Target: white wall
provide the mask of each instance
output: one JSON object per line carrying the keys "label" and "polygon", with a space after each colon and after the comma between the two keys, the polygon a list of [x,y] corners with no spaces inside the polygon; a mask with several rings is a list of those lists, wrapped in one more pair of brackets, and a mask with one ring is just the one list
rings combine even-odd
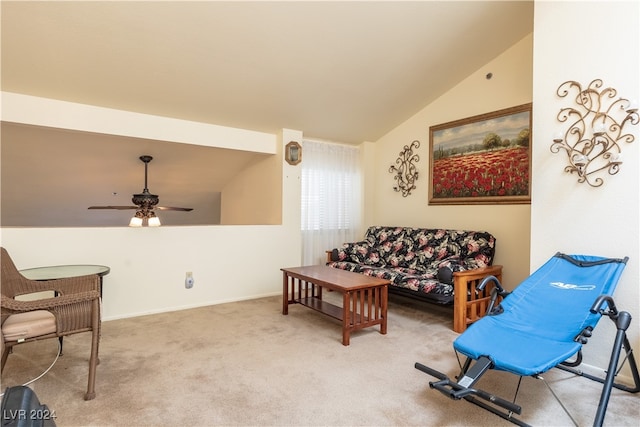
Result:
{"label": "white wall", "polygon": [[277,148],[275,135],[248,130],[144,114],[74,103],[8,92],[1,92],[2,104],[1,112],[3,121],[57,128],[117,135],[215,147],[241,150],[272,154],[276,153]]}
{"label": "white wall", "polygon": [[[533,35],[529,35],[453,88],[445,94],[376,142],[375,173],[367,175],[367,180],[375,183],[373,222],[367,225],[394,225],[475,230],[487,230],[497,238],[495,262],[504,266],[504,285],[510,289],[529,275],[530,205],[510,205],[428,206],[429,130],[430,126],[532,102],[532,50]],[[394,181],[388,170],[398,157],[400,151],[414,140],[420,140],[417,187],[407,198],[393,191]],[[492,80],[487,80],[485,76],[489,72],[493,73]]]}
{"label": "white wall", "polygon": [[[190,226],[148,228],[0,228],[0,244],[7,249],[18,268],[65,264],[105,264],[112,270],[104,279],[103,318],[107,320],[265,296],[281,294],[282,278],[279,268],[301,265],[299,208],[300,204],[299,165],[294,167],[282,162],[282,188],[274,189],[274,193],[282,194],[282,225]],[[292,140],[301,140],[302,132],[284,129],[279,135],[274,135],[191,122],[3,93],[2,106],[2,119],[16,122],[158,139],[214,146],[221,146],[273,154],[282,158],[283,145]],[[187,291],[184,286],[186,271],[194,272],[195,286]]]}
{"label": "white wall", "polygon": [[[103,300],[103,319],[107,320],[265,296],[281,294],[281,267],[300,265],[299,247],[282,245],[282,241],[295,242],[297,233],[289,232],[286,226],[191,226],[169,227],[135,229],[125,227],[109,228],[6,228],[2,230],[2,245],[7,248],[18,268],[65,264],[105,264],[112,270],[104,279]],[[195,281],[194,288],[187,290],[184,285],[186,271],[192,271]]]}
{"label": "white wall", "polygon": [[[639,354],[640,305],[639,292],[640,233],[639,186],[640,151],[639,126],[629,128],[635,136],[635,143],[622,145],[624,162],[619,173],[613,176],[603,175],[604,183],[599,189],[577,183],[576,176],[563,172],[567,162],[566,153],[552,154],[549,148],[554,134],[564,128],[556,119],[557,113],[571,101],[555,96],[558,86],[569,79],[587,85],[596,78],[602,79],[605,87],[612,87],[618,90],[618,96],[629,99],[639,99],[640,3],[603,1],[591,2],[557,2],[537,1],[535,5],[534,48],[533,202],[531,214],[531,269],[536,269],[556,251],[615,257],[629,256],[630,260],[614,294],[618,308],[629,311],[634,318],[629,334],[635,353]],[[610,320],[602,319],[591,342],[584,348],[585,362],[600,367],[606,367],[613,332]]]}

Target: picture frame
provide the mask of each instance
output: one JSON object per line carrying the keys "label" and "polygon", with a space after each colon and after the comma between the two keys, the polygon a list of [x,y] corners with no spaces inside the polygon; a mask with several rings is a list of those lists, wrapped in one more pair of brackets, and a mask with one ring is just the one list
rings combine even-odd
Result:
{"label": "picture frame", "polygon": [[302,154],[302,147],[298,142],[294,141],[290,141],[285,147],[285,159],[288,164],[292,165],[296,165],[301,162]]}
{"label": "picture frame", "polygon": [[490,204],[526,204],[531,202],[531,156],[532,102],[513,107],[433,126],[429,130],[429,205]]}

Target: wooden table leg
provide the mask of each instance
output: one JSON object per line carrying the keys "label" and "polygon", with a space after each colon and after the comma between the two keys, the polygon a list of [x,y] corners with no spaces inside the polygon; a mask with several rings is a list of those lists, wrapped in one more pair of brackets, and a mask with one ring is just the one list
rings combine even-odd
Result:
{"label": "wooden table leg", "polygon": [[288,276],[286,272],[283,272],[283,303],[282,314],[284,315],[288,315],[288,311],[289,291],[288,280]]}
{"label": "wooden table leg", "polygon": [[343,292],[343,313],[342,317],[343,317],[342,321],[343,337],[342,344],[347,347],[350,343],[350,333],[351,323],[350,314],[351,292]]}
{"label": "wooden table leg", "polygon": [[381,310],[382,322],[380,328],[380,334],[387,334],[387,319],[388,297],[388,285],[383,285],[381,291]]}

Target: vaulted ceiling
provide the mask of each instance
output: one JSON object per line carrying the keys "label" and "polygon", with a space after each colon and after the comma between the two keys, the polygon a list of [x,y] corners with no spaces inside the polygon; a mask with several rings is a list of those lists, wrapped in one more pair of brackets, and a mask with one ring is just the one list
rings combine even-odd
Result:
{"label": "vaulted ceiling", "polygon": [[[3,91],[272,133],[284,128],[302,130],[306,137],[349,143],[375,141],[494,58],[533,30],[533,2],[523,1],[328,1],[234,2],[208,1],[185,2],[181,1],[59,1],[39,2],[1,1],[2,46],[1,83]],[[87,144],[81,158],[70,156],[65,141],[75,139],[59,131],[11,125],[10,132],[3,132],[2,145],[2,217],[25,218],[36,202],[21,196],[15,185],[46,188],[49,184],[33,166],[44,161],[58,166],[58,173],[71,173],[66,169],[86,171],[87,188],[109,179],[110,170],[131,181],[124,193],[140,192],[142,170],[137,157],[144,152],[105,154],[106,146]],[[171,145],[163,152],[189,185],[167,182],[162,190],[172,203],[199,203],[194,193],[219,190],[224,178],[214,176],[171,153]],[[28,136],[20,132],[47,133],[61,145],[42,159],[42,153],[5,148]],[[208,157],[215,165],[246,164],[254,159],[239,159],[224,163],[233,150],[224,150]],[[123,174],[121,169],[104,162],[126,153],[131,171]],[[53,190],[42,192],[40,206],[57,203]],[[85,193],[82,207],[90,204]],[[3,220],[2,225],[38,225],[8,223]]]}

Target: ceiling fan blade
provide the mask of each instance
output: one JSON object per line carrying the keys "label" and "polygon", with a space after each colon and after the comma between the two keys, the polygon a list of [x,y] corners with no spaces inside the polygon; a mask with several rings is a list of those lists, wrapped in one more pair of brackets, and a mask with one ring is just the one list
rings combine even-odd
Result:
{"label": "ceiling fan blade", "polygon": [[138,209],[138,206],[91,206],[87,208],[90,209],[112,209],[121,210]]}
{"label": "ceiling fan blade", "polygon": [[162,210],[181,211],[191,211],[194,209],[192,208],[173,207],[165,207],[157,206],[153,209]]}

